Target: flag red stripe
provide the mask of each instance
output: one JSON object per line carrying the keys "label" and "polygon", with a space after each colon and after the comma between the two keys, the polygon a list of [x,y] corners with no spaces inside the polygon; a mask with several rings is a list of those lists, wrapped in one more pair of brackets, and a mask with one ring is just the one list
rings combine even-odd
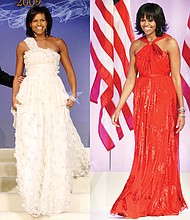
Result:
{"label": "flag red stripe", "polygon": [[127,77],[128,70],[129,64],[126,54],[125,48],[115,28],[114,29],[114,47],[117,52],[118,55],[120,59],[121,60],[125,75]]}
{"label": "flag red stripe", "polygon": [[93,30],[95,33],[99,41],[99,42],[104,50],[110,57],[113,61],[113,46],[110,41],[109,41],[101,30],[100,27],[95,18],[93,20]]}
{"label": "flag red stripe", "polygon": [[188,27],[190,30],[190,17],[189,15],[188,23]]}
{"label": "flag red stripe", "polygon": [[123,1],[119,1],[116,5],[115,3],[115,6],[118,12],[119,13],[124,25],[125,25],[126,31],[131,42],[135,41],[134,40],[134,36],[132,26],[130,20],[130,16],[126,6],[124,2]]}
{"label": "flag red stripe", "polygon": [[112,75],[110,73],[104,66],[100,61],[92,45],[92,43],[90,43],[90,51],[93,62],[98,74],[100,75],[101,79],[103,79],[106,83],[108,86],[109,87],[112,89],[113,85],[112,79]]}
{"label": "flag red stripe", "polygon": [[[112,98],[113,96],[113,85],[112,76],[109,72],[102,64],[98,58],[92,45],[92,43],[91,42],[90,47],[91,56],[98,74],[101,78],[102,79],[104,80],[108,87],[101,96],[101,104],[104,108]],[[94,84],[99,83],[99,77],[98,79],[97,77],[98,81],[95,81]],[[95,92],[91,90],[91,95],[95,94],[93,93]],[[98,85],[94,85],[93,89],[95,89],[97,86]]]}
{"label": "flag red stripe", "polygon": [[114,73],[113,77],[114,85],[116,88],[120,96],[121,96],[122,91],[122,87],[120,78],[116,70],[114,68]]}
{"label": "flag red stripe", "polygon": [[103,65],[100,61],[92,45],[92,43],[90,43],[90,50],[92,59],[94,63],[96,69],[102,80],[103,79],[111,90],[112,88],[113,90],[113,86],[112,75],[110,73]]}
{"label": "flag red stripe", "polygon": [[[133,117],[131,112],[129,106],[125,103],[122,109],[122,112],[124,116],[126,122],[130,130],[133,130]],[[120,77],[119,76],[116,70],[114,70],[114,78],[113,76],[114,86],[116,87],[120,97],[121,97],[122,90]]]}
{"label": "flag red stripe", "polygon": [[186,81],[184,79],[182,75],[181,76],[182,82],[183,94],[186,100],[189,110],[190,110],[190,88]]}
{"label": "flag red stripe", "polygon": [[130,110],[128,105],[125,103],[122,109],[122,112],[124,116],[126,122],[130,130],[133,130],[134,129],[133,124],[133,117]]}
{"label": "flag red stripe", "polygon": [[[125,45],[125,42],[123,42],[117,32],[116,28],[115,27],[113,28],[114,32],[114,47],[122,63],[123,68],[125,76],[127,78],[129,63],[126,53]],[[129,38],[130,42],[134,40],[134,36],[130,20],[130,18],[127,7],[123,1],[119,1],[119,2],[115,4],[115,8],[119,14],[120,17],[125,27],[125,29]],[[122,112],[126,122],[130,130],[134,129],[133,128],[133,117],[129,107],[126,102],[122,108]],[[114,71],[113,83],[116,88],[118,92],[120,97],[122,92],[121,80],[118,73],[117,72],[115,68]]]}
{"label": "flag red stripe", "polygon": [[186,62],[189,67],[190,67],[190,49],[186,43],[184,40],[184,42],[182,51],[182,55]]}
{"label": "flag red stripe", "polygon": [[96,1],[95,3],[102,15],[106,22],[112,27],[113,27],[113,17],[112,15],[107,9],[103,3],[102,0],[100,1],[101,0],[96,0]]}
{"label": "flag red stripe", "polygon": [[98,132],[101,140],[107,150],[108,151],[109,151],[115,147],[115,145],[108,133],[104,127],[101,121],[101,119],[103,115],[103,109],[101,108],[100,110],[99,119]]}
{"label": "flag red stripe", "polygon": [[[110,101],[106,107],[105,107],[110,117],[111,118],[116,108],[113,102],[114,101]],[[123,135],[124,137],[123,132],[120,125],[119,121],[118,119],[117,125],[118,123],[119,127],[116,127],[116,129],[119,139],[122,139]]]}
{"label": "flag red stripe", "polygon": [[99,102],[97,101],[99,96],[100,91],[100,87],[101,79],[100,75],[96,73],[96,76],[91,89],[90,97],[90,101],[97,104]]}
{"label": "flag red stripe", "polygon": [[[182,84],[183,94],[186,100],[189,110],[190,110],[190,88],[188,84],[185,80],[181,74]],[[190,49],[185,40],[184,42],[182,51],[182,55],[188,66],[190,67]],[[189,31],[190,27],[190,17],[189,15],[187,26],[188,26],[187,31]]]}

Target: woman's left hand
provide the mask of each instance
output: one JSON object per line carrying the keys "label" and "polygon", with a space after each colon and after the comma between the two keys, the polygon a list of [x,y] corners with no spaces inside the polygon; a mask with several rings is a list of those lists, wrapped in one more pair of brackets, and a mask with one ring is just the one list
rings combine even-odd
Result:
{"label": "woman's left hand", "polygon": [[67,100],[66,108],[68,108],[69,109],[73,107],[74,103],[70,98]]}
{"label": "woman's left hand", "polygon": [[185,117],[178,116],[178,118],[176,128],[177,129],[176,133],[179,133],[183,128],[185,124]]}

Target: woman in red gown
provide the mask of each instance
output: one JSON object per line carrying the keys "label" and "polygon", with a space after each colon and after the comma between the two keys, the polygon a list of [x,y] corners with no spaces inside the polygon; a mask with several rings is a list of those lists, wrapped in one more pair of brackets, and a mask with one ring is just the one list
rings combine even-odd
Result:
{"label": "woman in red gown", "polygon": [[180,55],[178,46],[176,40],[166,34],[167,26],[162,8],[158,5],[153,3],[148,3],[141,6],[137,14],[136,23],[136,28],[139,34],[143,34],[143,36],[132,43],[130,50],[130,65],[127,79],[124,86],[122,95],[115,112],[112,117],[112,122],[116,127],[120,111],[131,92],[134,91],[134,122],[135,148],[134,159],[131,172],[128,180],[122,192],[114,204],[111,210],[111,214],[134,218],[146,216],[178,215],[181,210],[188,208],[182,194],[180,182],[179,165],[179,132],[182,130],[185,123],[185,111],[182,94],[182,89],[180,75]]}

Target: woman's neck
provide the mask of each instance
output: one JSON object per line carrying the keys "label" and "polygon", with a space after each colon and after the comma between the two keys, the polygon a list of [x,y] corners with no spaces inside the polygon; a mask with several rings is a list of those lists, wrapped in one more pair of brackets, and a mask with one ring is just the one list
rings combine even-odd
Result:
{"label": "woman's neck", "polygon": [[35,35],[35,40],[40,41],[47,39],[48,36],[43,35],[41,36],[37,35],[36,37]]}
{"label": "woman's neck", "polygon": [[146,35],[147,40],[148,40],[151,44],[153,40],[154,41],[157,37],[155,33],[154,34]]}

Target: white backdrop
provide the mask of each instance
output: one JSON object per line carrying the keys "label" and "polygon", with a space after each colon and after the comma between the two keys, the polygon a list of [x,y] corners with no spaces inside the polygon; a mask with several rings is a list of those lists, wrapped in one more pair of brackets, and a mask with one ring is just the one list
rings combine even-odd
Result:
{"label": "white backdrop", "polygon": [[[134,146],[134,136],[133,131],[129,131],[124,119],[121,115],[120,122],[122,127],[125,134],[121,141],[117,140],[116,146],[111,152],[107,152],[100,139],[98,133],[98,126],[99,104],[90,103],[90,137],[91,159],[91,171],[97,172],[102,171],[130,171],[133,158]],[[190,11],[190,0],[172,0],[168,1],[162,0],[149,1],[139,0],[131,0],[130,4],[131,6],[131,12],[133,27],[135,23],[135,18],[138,8],[143,4],[147,2],[153,2],[159,4],[163,8],[166,18],[167,22],[170,28],[167,33],[173,36],[178,42],[181,51],[182,50],[183,44],[187,29],[187,23]],[[180,144],[179,148],[180,158],[180,167],[181,171],[190,171],[190,114],[187,109],[186,120],[186,124],[183,130],[180,135]],[[190,71],[188,67],[182,59],[182,64],[181,71],[186,81],[190,86]],[[90,60],[90,69],[91,73],[90,80],[91,87],[94,80],[95,75],[95,71],[92,60]],[[132,111],[132,105],[133,95],[132,94],[127,101]],[[91,16],[93,13],[93,9],[91,6]],[[92,29],[92,15],[91,17],[91,31]],[[187,106],[185,99],[184,98],[186,108]],[[111,121],[110,122],[110,126],[112,126]],[[91,2],[95,0],[91,0]]]}

